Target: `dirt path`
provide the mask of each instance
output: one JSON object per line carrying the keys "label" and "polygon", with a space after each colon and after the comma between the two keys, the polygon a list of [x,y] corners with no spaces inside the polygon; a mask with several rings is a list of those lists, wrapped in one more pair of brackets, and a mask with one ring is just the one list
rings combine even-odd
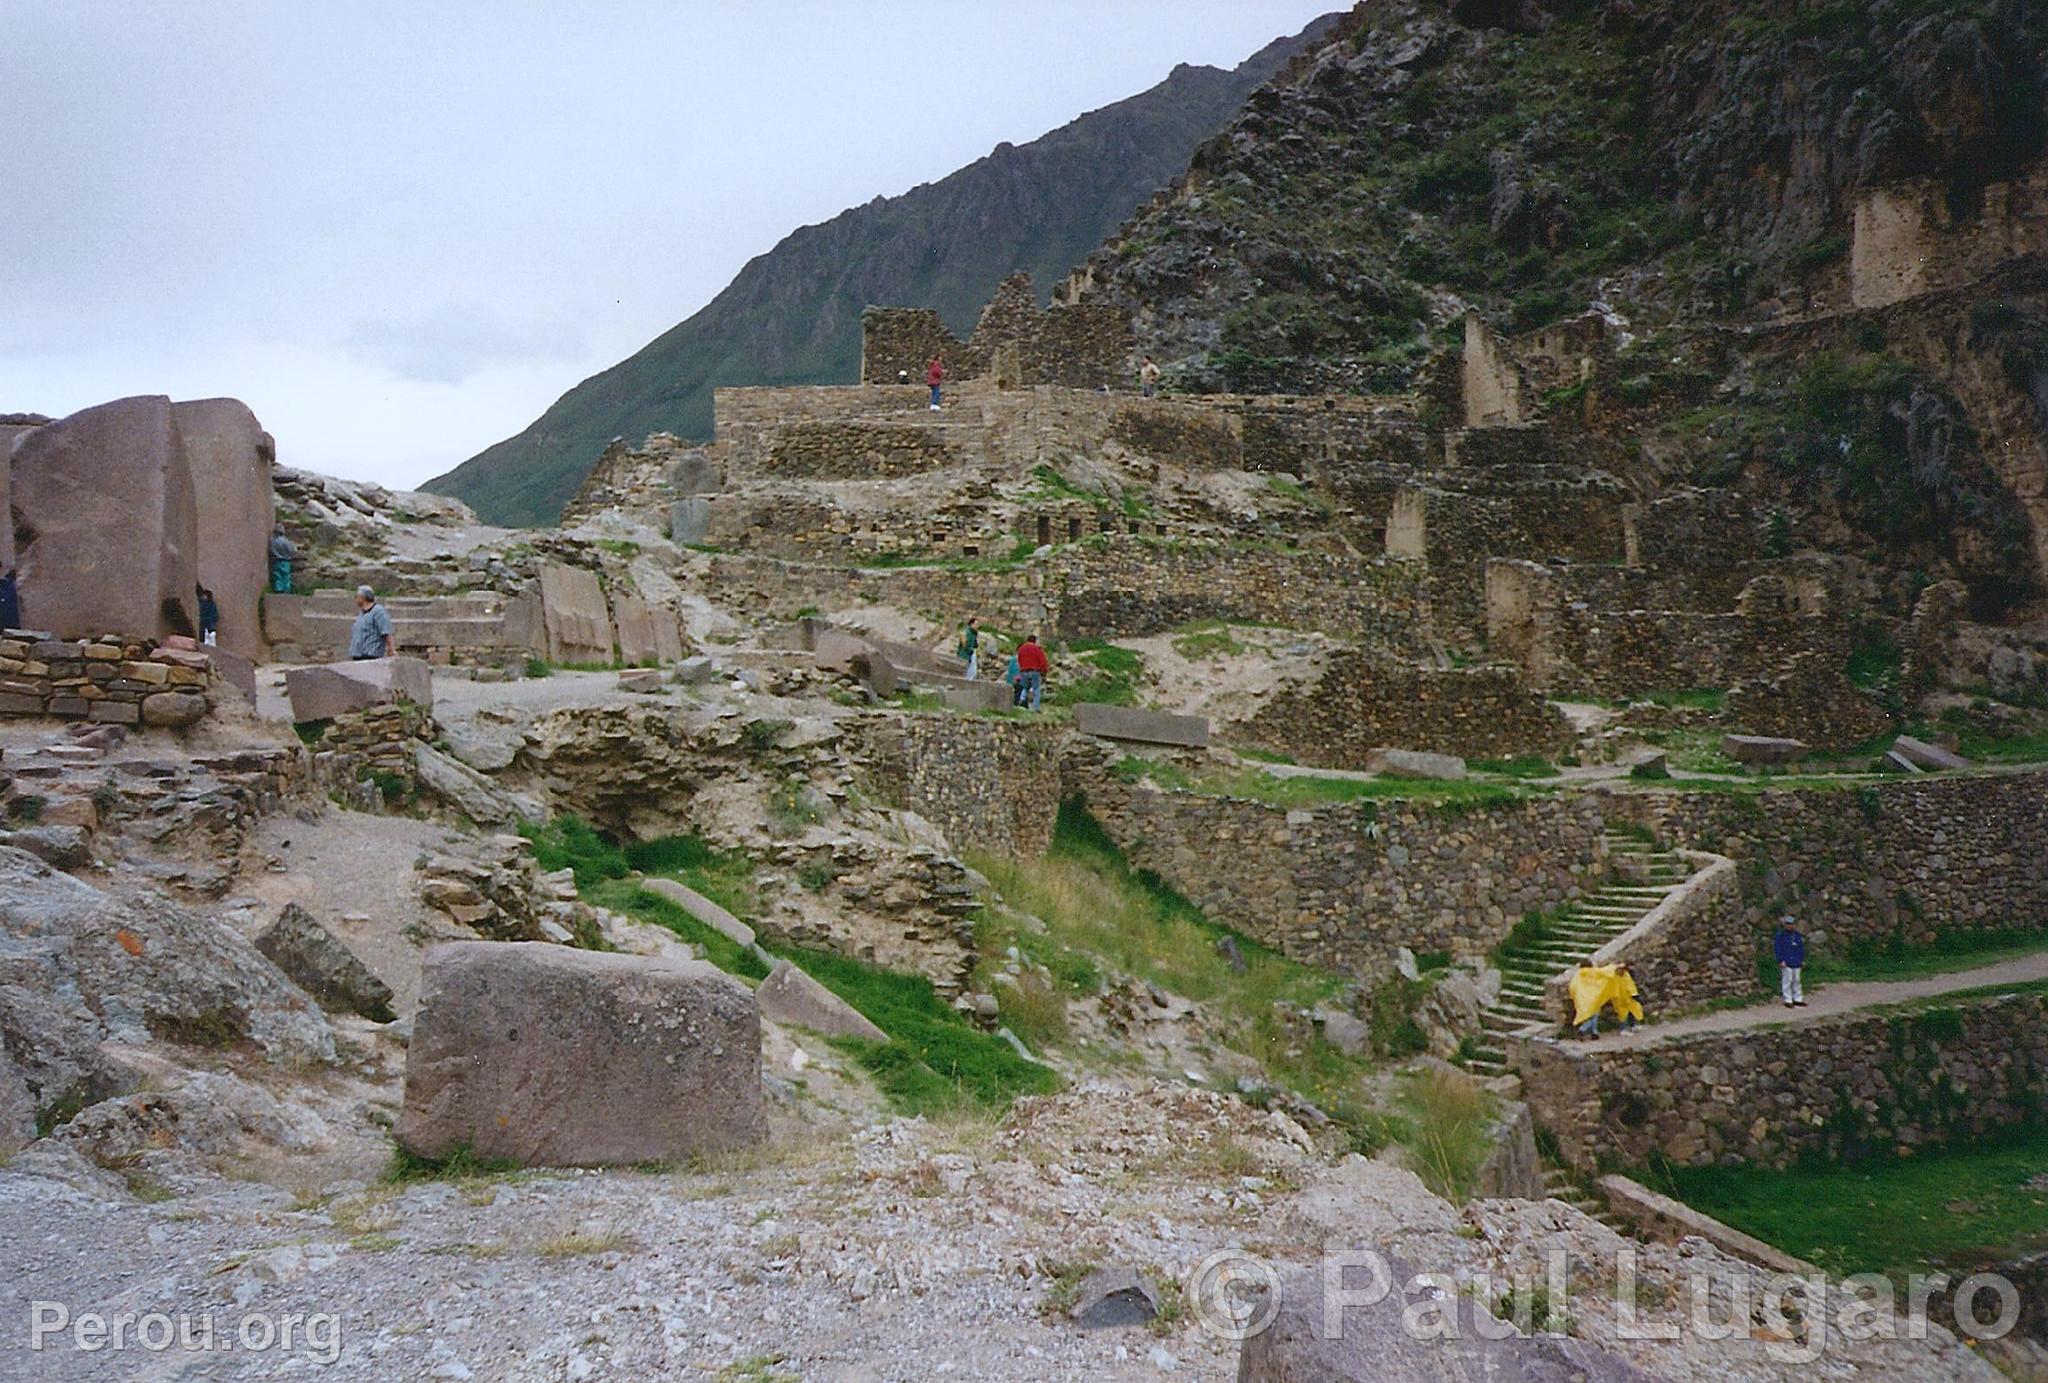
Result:
{"label": "dirt path", "polygon": [[1787,1008],[1777,999],[1741,1009],[1731,1009],[1653,1025],[1624,1034],[1603,1035],[1599,1040],[1603,1046],[1645,1047],[1704,1033],[1725,1032],[1774,1025],[1801,1025],[1860,1009],[1978,988],[2048,979],[2048,950],[1991,965],[1912,980],[1887,982],[1835,982],[1810,992],[1805,1007]]}

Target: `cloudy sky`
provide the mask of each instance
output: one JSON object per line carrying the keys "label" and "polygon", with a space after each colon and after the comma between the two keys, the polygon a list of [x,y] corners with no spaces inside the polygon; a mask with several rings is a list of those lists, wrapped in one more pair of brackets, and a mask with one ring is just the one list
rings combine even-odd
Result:
{"label": "cloudy sky", "polygon": [[573,383],[625,356],[705,303],[752,257],[798,226],[945,175],[1006,139],[1021,144],[1087,110],[1148,88],[1181,61],[1227,66],[1338,4],[1336,0],[669,0],[399,0],[0,0],[0,170],[0,411],[64,412],[129,393],[242,397],[277,436],[283,462],[394,485],[416,484],[521,428]]}

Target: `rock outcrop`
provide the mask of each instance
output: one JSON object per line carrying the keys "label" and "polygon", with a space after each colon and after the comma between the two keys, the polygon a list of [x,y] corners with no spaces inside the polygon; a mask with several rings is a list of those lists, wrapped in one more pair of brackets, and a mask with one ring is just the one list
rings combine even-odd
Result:
{"label": "rock outcrop", "polygon": [[394,1018],[392,989],[373,974],[351,950],[296,903],[285,905],[276,920],[255,938],[255,947],[326,1009],[357,1014],[377,1022],[391,1022]]}

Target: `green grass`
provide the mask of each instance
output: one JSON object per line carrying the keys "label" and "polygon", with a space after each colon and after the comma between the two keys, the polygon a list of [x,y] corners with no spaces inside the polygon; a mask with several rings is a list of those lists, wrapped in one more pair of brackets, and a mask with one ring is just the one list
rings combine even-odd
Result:
{"label": "green grass", "polygon": [[1805,975],[1810,988],[1831,982],[1904,981],[1983,967],[2048,951],[2048,931],[2016,928],[1978,931],[1956,930],[1942,934],[1932,946],[1908,948],[1853,945],[1846,956],[1834,962],[1811,957]]}
{"label": "green grass", "polygon": [[1227,627],[1191,631],[1174,637],[1172,646],[1180,657],[1193,661],[1199,661],[1240,654],[1246,651],[1247,646],[1235,639]]}
{"label": "green grass", "polygon": [[1526,755],[1504,760],[1476,760],[1468,762],[1468,769],[1478,772],[1519,779],[1545,779],[1559,776],[1559,769],[1547,759],[1537,755]]}
{"label": "green grass", "polygon": [[[1210,1040],[1259,1062],[1270,1078],[1314,1102],[1348,1129],[1356,1145],[1368,1151],[1386,1142],[1385,1120],[1362,1106],[1358,1084],[1370,1065],[1319,1041],[1307,1040],[1281,1016],[1283,1007],[1309,1009],[1338,1000],[1350,982],[1283,957],[1254,940],[1220,926],[1150,872],[1136,869],[1079,799],[1068,799],[1059,810],[1051,850],[1030,861],[980,854],[968,858],[1010,906],[1043,920],[1044,930],[1008,925],[998,916],[987,917],[979,929],[986,965],[991,965],[1012,945],[1051,974],[1053,988],[1070,996],[1094,995],[1110,975],[1128,976],[1208,1006],[1217,1018]],[[1244,974],[1235,973],[1218,944],[1229,938],[1244,959]],[[998,986],[1007,1019],[1012,1013],[1006,986]]]}
{"label": "green grass", "polygon": [[1654,690],[1641,693],[1633,699],[1666,707],[1695,709],[1717,712],[1725,708],[1727,693],[1725,689],[1703,688],[1672,690]]}
{"label": "green grass", "polygon": [[584,898],[593,904],[668,929],[681,939],[698,947],[705,959],[726,972],[756,980],[767,977],[768,969],[753,952],[696,919],[680,905],[625,879],[608,879],[583,891]]}
{"label": "green grass", "polygon": [[459,1146],[441,1158],[424,1157],[394,1143],[384,1179],[389,1182],[404,1183],[431,1180],[464,1180],[511,1175],[521,1170],[516,1162],[505,1160],[478,1159],[468,1145]]}
{"label": "green grass", "polygon": [[1086,702],[1123,706],[1136,705],[1138,687],[1144,676],[1142,655],[1099,639],[1071,639],[1066,645],[1066,668],[1056,666],[1046,682],[1045,702],[1049,705],[1070,705]]}
{"label": "green grass", "polygon": [[1416,1172],[1430,1190],[1454,1203],[1462,1203],[1473,1195],[1478,1172],[1492,1149],[1488,1133],[1493,1114],[1491,1102],[1475,1081],[1461,1074],[1432,1069],[1406,1077],[1396,1103],[1406,1117],[1406,1127],[1399,1137],[1414,1163]]}
{"label": "green grass", "polygon": [[884,1044],[843,1038],[839,1043],[873,1076],[895,1109],[907,1114],[937,1115],[968,1108],[1003,1110],[1019,1095],[1056,1091],[1062,1083],[1054,1071],[1021,1058],[1003,1039],[980,1031],[938,996],[929,981],[827,953],[791,948],[782,953],[882,1029],[891,1039]]}
{"label": "green grass", "polygon": [[[1961,707],[1951,707],[1940,716],[1940,730],[1956,734],[1959,754],[1974,760],[1991,763],[2026,763],[2048,761],[2048,724],[2000,732],[1988,729],[1972,719],[1968,711]],[[1918,738],[1929,741],[1937,731],[1924,726],[1915,726],[1907,732]]]}
{"label": "green grass", "polygon": [[1835,1274],[1882,1272],[1894,1276],[1943,1266],[1970,1267],[2048,1244],[2048,1190],[2031,1185],[2048,1163],[2048,1130],[2035,1129],[1974,1146],[1853,1166],[1766,1172],[1736,1168],[1670,1168],[1645,1178],[1697,1208]]}

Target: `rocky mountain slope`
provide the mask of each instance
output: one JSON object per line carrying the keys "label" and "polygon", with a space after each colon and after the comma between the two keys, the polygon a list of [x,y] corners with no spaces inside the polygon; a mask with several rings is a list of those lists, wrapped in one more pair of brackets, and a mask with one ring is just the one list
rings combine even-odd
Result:
{"label": "rocky mountain slope", "polygon": [[2048,550],[2048,299],[2043,292],[2044,131],[2048,131],[2048,14],[2032,0],[1880,0],[1867,4],[1724,0],[1677,8],[1621,0],[1403,0],[1360,6],[1342,30],[1253,97],[1230,127],[1196,151],[1189,172],[1109,240],[1061,292],[1132,308],[1140,340],[1186,389],[1391,392],[1409,388],[1432,347],[1459,344],[1467,308],[1504,333],[1531,333],[1595,312],[1610,361],[1596,391],[1559,379],[1541,403],[1628,447],[1646,484],[1738,482],[1782,505],[1786,534],[1915,570],[1948,569],[1968,579],[1981,614],[2006,612],[2038,595]]}
{"label": "rocky mountain slope", "polygon": [[1184,169],[1193,146],[1215,132],[1251,91],[1336,23],[1334,15],[1265,47],[1231,71],[1182,64],[1151,90],[1092,112],[1023,146],[1001,144],[986,157],[935,183],[847,210],[828,222],[799,229],[752,262],[706,307],[619,364],[577,385],[529,427],[424,487],[468,502],[490,523],[524,525],[552,523],[608,440],[665,431],[692,438],[709,437],[713,386],[847,383],[858,375],[860,312],[870,304],[931,307],[964,333],[999,280],[1022,268],[1048,285],[1078,262],[1148,195]]}

